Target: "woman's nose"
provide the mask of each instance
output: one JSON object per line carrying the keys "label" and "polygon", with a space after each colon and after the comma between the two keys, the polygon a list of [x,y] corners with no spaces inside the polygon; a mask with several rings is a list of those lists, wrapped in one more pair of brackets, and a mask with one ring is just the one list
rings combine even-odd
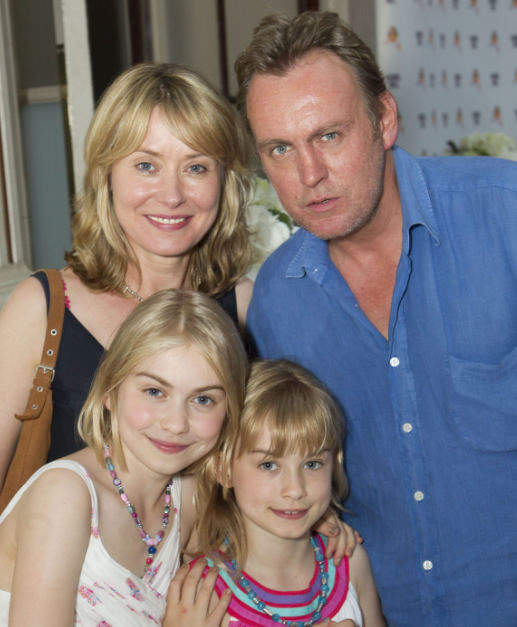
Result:
{"label": "woman's nose", "polygon": [[162,178],[160,188],[157,194],[158,199],[170,208],[174,208],[180,206],[185,200],[185,193],[181,177],[178,173],[172,172],[165,172]]}

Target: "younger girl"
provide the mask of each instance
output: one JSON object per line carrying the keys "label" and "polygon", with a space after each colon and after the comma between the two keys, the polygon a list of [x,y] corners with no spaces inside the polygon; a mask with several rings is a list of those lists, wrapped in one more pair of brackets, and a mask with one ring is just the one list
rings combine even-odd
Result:
{"label": "younger girl", "polygon": [[[200,548],[220,570],[212,603],[229,588],[234,594],[222,624],[235,626],[312,625],[329,618],[345,626],[385,627],[366,551],[358,545],[351,559],[345,558],[338,568],[324,557],[326,541],[319,534],[311,534],[311,527],[331,503],[338,509],[348,489],[343,469],[342,438],[342,418],[337,406],[323,386],[305,369],[288,361],[256,363],[252,368],[238,431],[223,450],[217,472],[217,481],[199,483],[200,526],[198,530]],[[218,546],[223,552],[213,553]]]}
{"label": "younger girl", "polygon": [[153,295],[131,313],[121,327],[103,361],[81,415],[79,432],[89,447],[44,467],[18,492],[0,518],[0,626],[102,627],[160,625],[165,612],[165,595],[172,576],[179,566],[180,547],[186,546],[194,521],[191,478],[178,478],[181,471],[201,466],[210,470],[212,449],[234,429],[242,405],[247,363],[235,326],[214,301],[198,293],[169,290]]}

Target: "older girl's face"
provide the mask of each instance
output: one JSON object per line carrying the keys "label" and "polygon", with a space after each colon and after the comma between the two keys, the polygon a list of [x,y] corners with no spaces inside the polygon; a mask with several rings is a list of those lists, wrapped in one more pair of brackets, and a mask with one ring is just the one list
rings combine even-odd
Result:
{"label": "older girl's face", "polygon": [[[138,365],[120,386],[118,394],[118,427],[127,461],[168,476],[182,470],[211,451],[216,443],[226,415],[226,393],[216,373],[197,349],[187,344],[162,351]],[[106,398],[106,405],[110,410],[110,399]]]}
{"label": "older girl's face", "polygon": [[160,108],[156,107],[152,113],[144,141],[136,151],[113,164],[111,175],[112,196],[115,214],[128,240],[139,260],[144,258],[165,257],[188,258],[192,249],[204,236],[215,222],[219,208],[222,176],[221,167],[214,158],[198,153],[182,142],[170,132]]}

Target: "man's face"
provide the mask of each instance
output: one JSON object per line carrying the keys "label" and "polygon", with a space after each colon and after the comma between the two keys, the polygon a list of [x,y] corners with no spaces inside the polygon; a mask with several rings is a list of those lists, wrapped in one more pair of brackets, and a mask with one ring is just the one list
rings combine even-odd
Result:
{"label": "man's face", "polygon": [[317,51],[310,53],[284,75],[258,74],[253,77],[247,97],[247,112],[264,168],[284,207],[298,224],[322,239],[336,238],[355,232],[369,222],[376,213],[383,191],[385,151],[395,141],[385,137],[382,118],[377,135],[366,112],[364,103],[351,71],[337,56],[326,52]]}

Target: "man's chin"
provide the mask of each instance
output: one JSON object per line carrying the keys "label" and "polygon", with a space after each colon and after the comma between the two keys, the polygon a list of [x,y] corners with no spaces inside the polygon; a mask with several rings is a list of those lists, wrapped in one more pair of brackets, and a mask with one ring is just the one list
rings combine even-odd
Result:
{"label": "man's chin", "polygon": [[324,241],[340,238],[348,235],[355,230],[354,227],[344,225],[315,223],[310,221],[304,221],[304,223],[298,222],[297,224],[304,229],[316,237]]}

